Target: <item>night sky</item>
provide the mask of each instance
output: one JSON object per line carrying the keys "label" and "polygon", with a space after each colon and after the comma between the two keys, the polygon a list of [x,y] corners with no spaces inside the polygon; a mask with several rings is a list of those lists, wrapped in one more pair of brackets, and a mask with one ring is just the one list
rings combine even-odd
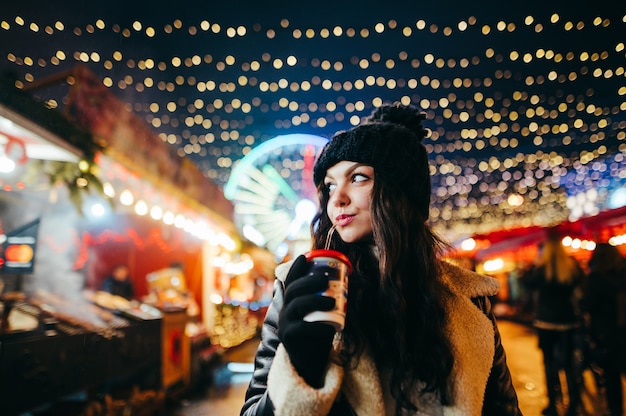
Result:
{"label": "night sky", "polygon": [[[609,208],[611,192],[626,185],[626,58],[626,6],[621,2],[576,1],[484,2],[437,2],[397,1],[373,2],[114,2],[23,1],[3,4],[0,14],[0,71],[15,75],[21,88],[47,80],[80,64],[85,65],[182,157],[190,157],[208,178],[225,187],[234,169],[246,154],[281,135],[305,134],[329,138],[337,131],[350,128],[382,103],[400,102],[420,107],[428,115],[425,124],[433,133],[425,142],[429,151],[433,188],[432,222],[440,231],[460,234],[503,227],[549,224],[584,212],[571,206],[574,196],[602,188],[594,201],[596,211]],[[272,166],[296,193],[303,194],[303,143],[284,140],[272,152],[255,156],[254,167]],[[63,79],[32,90],[32,94],[62,111],[69,87]],[[522,206],[513,205],[511,195],[523,197]]]}

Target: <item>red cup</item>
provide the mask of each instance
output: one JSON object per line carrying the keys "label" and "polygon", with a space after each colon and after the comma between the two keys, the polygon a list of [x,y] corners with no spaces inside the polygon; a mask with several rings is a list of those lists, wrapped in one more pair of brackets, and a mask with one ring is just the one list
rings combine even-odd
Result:
{"label": "red cup", "polygon": [[316,273],[316,274],[323,273],[328,277],[328,289],[319,294],[335,298],[335,309],[328,311],[315,311],[308,314],[303,319],[309,322],[323,322],[334,326],[337,331],[341,331],[345,325],[345,319],[347,307],[348,283],[349,276],[352,271],[352,266],[350,261],[347,256],[340,252],[333,250],[323,250],[313,250],[305,254],[306,260],[312,263],[311,274]]}

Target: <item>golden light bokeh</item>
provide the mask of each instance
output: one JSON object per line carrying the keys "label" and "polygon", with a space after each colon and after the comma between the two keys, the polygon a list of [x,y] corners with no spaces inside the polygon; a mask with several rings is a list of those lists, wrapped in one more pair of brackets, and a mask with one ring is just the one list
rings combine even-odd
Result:
{"label": "golden light bokeh", "polygon": [[[2,66],[19,73],[18,86],[25,89],[79,63],[88,65],[112,92],[130,105],[179,154],[196,161],[208,178],[224,185],[233,167],[254,147],[278,135],[297,132],[327,136],[357,124],[377,106],[393,101],[416,105],[425,111],[431,135],[425,142],[430,155],[433,191],[432,221],[442,232],[484,232],[496,227],[548,224],[568,217],[567,198],[595,186],[612,187],[626,185],[626,125],[625,16],[598,13],[584,14],[569,9],[538,11],[499,17],[481,10],[452,20],[415,11],[386,19],[364,14],[346,25],[280,16],[249,24],[199,11],[172,10],[166,23],[162,18],[80,17],[5,15],[0,18],[0,36],[9,40],[0,47]],[[279,170],[297,192],[301,187],[301,165],[291,164]],[[50,102],[62,103],[64,98],[42,88],[32,92]]]}

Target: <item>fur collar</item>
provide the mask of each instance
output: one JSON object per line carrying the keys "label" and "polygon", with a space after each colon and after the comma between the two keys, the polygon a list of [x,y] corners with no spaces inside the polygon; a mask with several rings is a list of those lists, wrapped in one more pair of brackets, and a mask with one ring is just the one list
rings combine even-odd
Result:
{"label": "fur collar", "polygon": [[[491,296],[496,295],[499,289],[499,284],[497,280],[454,265],[445,261],[440,261],[439,264],[442,272],[441,277],[441,282],[452,292],[460,296],[466,297]],[[280,280],[284,282],[293,260],[278,265],[275,270],[275,276]]]}
{"label": "fur collar", "polygon": [[[455,357],[452,380],[452,386],[454,404],[449,407],[434,409],[425,409],[419,414],[437,414],[447,416],[466,415],[480,415],[485,390],[495,351],[494,344],[494,330],[491,320],[471,301],[471,297],[495,295],[500,287],[497,280],[447,263],[441,262],[441,281],[445,288],[444,306],[449,316],[446,331],[450,339]],[[323,391],[312,389],[300,378],[290,365],[288,356],[281,344],[277,353],[268,378],[268,389],[276,409],[276,415],[327,414],[323,411],[310,413],[311,408],[305,404],[325,402],[331,400],[323,409],[328,409],[340,388],[356,412],[360,416],[378,416],[386,414],[385,409],[393,408],[393,404],[384,393],[383,383],[374,363],[369,356],[363,356],[356,369],[345,371],[333,365]],[[277,266],[276,277],[284,282],[290,263]]]}

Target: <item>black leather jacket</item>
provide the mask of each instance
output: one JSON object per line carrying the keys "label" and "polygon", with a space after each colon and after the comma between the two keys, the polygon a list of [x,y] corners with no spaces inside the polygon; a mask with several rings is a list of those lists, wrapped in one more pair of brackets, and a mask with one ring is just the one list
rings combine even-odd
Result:
{"label": "black leather jacket", "polygon": [[[274,410],[271,400],[268,394],[267,383],[268,376],[279,342],[277,330],[279,312],[283,305],[284,287],[282,282],[277,279],[274,285],[274,294],[273,301],[267,312],[261,332],[261,340],[255,360],[255,369],[245,396],[245,402],[241,410],[241,416],[274,416]],[[471,300],[493,321],[495,332],[495,352],[491,371],[485,391],[482,415],[505,416],[516,416],[521,415],[518,405],[517,397],[506,361],[505,353],[501,343],[501,339],[491,309],[491,304],[487,297],[478,297]],[[345,400],[341,400],[334,403],[329,415],[357,415]]]}

